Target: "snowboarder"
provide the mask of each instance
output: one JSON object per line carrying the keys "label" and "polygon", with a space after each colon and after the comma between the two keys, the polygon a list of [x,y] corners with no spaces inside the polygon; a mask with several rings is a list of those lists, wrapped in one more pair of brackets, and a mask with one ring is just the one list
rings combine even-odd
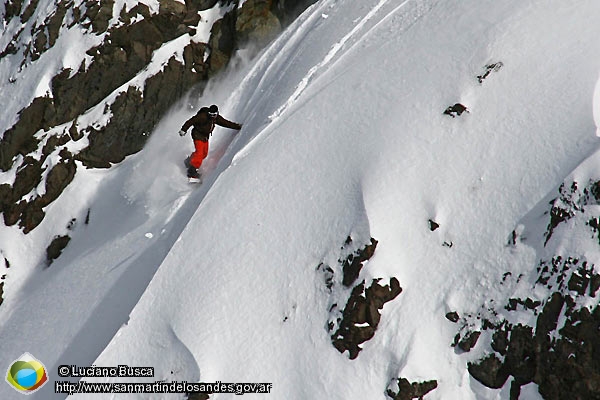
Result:
{"label": "snowboarder", "polygon": [[208,153],[209,142],[209,138],[216,125],[240,131],[242,125],[234,122],[228,121],[220,115],[217,105],[214,104],[209,107],[202,107],[195,115],[185,122],[179,132],[180,136],[185,136],[189,128],[193,126],[192,133],[192,137],[194,144],[195,150],[185,162],[188,167],[187,174],[190,179],[200,179],[198,171]]}

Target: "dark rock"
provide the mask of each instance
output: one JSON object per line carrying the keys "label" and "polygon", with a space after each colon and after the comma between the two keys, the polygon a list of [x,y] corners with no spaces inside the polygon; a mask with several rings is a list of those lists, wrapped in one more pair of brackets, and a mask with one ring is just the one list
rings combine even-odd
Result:
{"label": "dark rock", "polygon": [[[51,85],[53,96],[53,107],[59,116],[54,117],[51,121],[53,125],[63,123],[75,118],[78,114],[82,114],[91,105],[88,101],[88,96],[95,96],[95,92],[99,87],[92,88],[83,84],[83,75],[76,74],[72,77],[70,77],[72,71],[66,68],[52,78]],[[86,93],[78,92],[85,89]]]}
{"label": "dark rock", "polygon": [[557,323],[565,302],[563,296],[559,293],[553,293],[550,299],[544,307],[542,312],[537,319],[536,330],[536,337],[544,337],[557,328]]}
{"label": "dark rock", "polygon": [[[592,183],[580,191],[579,184],[574,180],[569,187],[563,183],[559,188],[559,196],[551,201],[550,219],[545,236],[544,246],[547,244],[555,229],[562,223],[574,217],[577,212],[583,212],[585,206],[592,204],[598,204],[597,192],[598,182]],[[592,194],[593,198],[589,196]]]}
{"label": "dark rock", "polygon": [[73,156],[71,152],[65,148],[61,149],[59,153],[58,153],[62,160],[68,160],[73,158]]}
{"label": "dark rock", "polygon": [[11,206],[14,202],[14,200],[12,196],[13,190],[12,192],[12,187],[8,184],[0,184],[0,214],[2,211],[3,213],[6,208]]}
{"label": "dark rock", "polygon": [[362,249],[348,256],[346,260],[342,263],[343,271],[343,278],[342,282],[344,286],[349,287],[356,281],[365,262],[369,260],[373,255],[378,243],[374,238],[371,238],[371,242]]}
{"label": "dark rock", "polygon": [[69,129],[69,135],[73,141],[77,141],[83,138],[83,134],[77,129],[77,121],[75,120]]}
{"label": "dark rock", "polygon": [[71,239],[68,235],[62,236],[56,236],[48,247],[46,252],[47,256],[46,255],[47,264],[49,265],[62,254],[62,252],[66,246],[67,246]]}
{"label": "dark rock", "polygon": [[589,295],[592,297],[596,297],[596,292],[597,294],[598,289],[600,289],[600,275],[596,274],[593,274],[590,280],[590,286]]}
{"label": "dark rock", "polygon": [[213,7],[217,4],[218,0],[186,0],[186,5],[188,9],[195,9],[193,10],[201,11],[209,9]]}
{"label": "dark rock", "polygon": [[492,63],[487,65],[484,67],[485,71],[480,75],[477,76],[478,82],[481,84],[492,72],[496,72],[500,70],[503,66],[503,62],[495,62],[497,63]]}
{"label": "dark rock", "polygon": [[597,233],[600,231],[600,218],[596,217],[591,219],[587,222],[587,225],[591,227],[593,232],[596,234]]}
{"label": "dark rock", "polygon": [[434,231],[440,227],[440,225],[434,221],[430,219],[428,220],[429,224],[429,227],[431,231]]}
{"label": "dark rock", "polygon": [[383,286],[379,285],[378,280],[373,280],[371,286],[365,290],[365,283],[364,281],[354,288],[343,311],[343,317],[340,323],[338,330],[331,336],[333,345],[342,353],[348,350],[350,359],[355,359],[362,349],[359,345],[371,339],[374,335],[381,317],[380,311],[386,303],[392,300],[400,294],[402,290],[396,278],[390,278],[390,285]]}
{"label": "dark rock", "polygon": [[533,310],[534,309],[535,309],[541,305],[541,302],[537,301],[534,301],[534,300],[530,298],[526,298],[523,304],[525,308]]}
{"label": "dark rock", "polygon": [[537,366],[537,357],[533,337],[533,329],[528,326],[519,324],[511,328],[510,340],[504,362],[506,370],[518,380],[524,383],[532,382]]}
{"label": "dark rock", "polygon": [[11,197],[12,201],[19,200],[25,195],[29,193],[41,183],[43,169],[40,162],[28,156],[24,161],[22,166],[17,171],[15,181],[12,188],[12,193]]}
{"label": "dark rock", "polygon": [[210,69],[213,74],[221,70],[227,65],[237,46],[235,25],[236,17],[235,12],[229,12],[221,19],[215,22],[211,29],[211,35],[209,41],[209,46],[211,50],[209,60]]}
{"label": "dark rock", "polygon": [[551,208],[550,215],[550,221],[547,230],[545,244],[546,245],[551,237],[555,228],[560,224],[571,218],[573,215],[571,212],[560,207],[556,206]]}
{"label": "dark rock", "polygon": [[350,359],[355,359],[361,350],[360,344],[370,339],[374,336],[375,330],[372,326],[357,326],[357,324],[366,324],[368,304],[363,294],[364,290],[364,281],[354,288],[343,312],[343,318],[339,328],[332,336],[333,345],[342,353],[347,350],[350,352]]}
{"label": "dark rock", "polygon": [[598,204],[600,203],[600,181],[597,181],[590,184],[590,192],[593,196],[597,205]]}
{"label": "dark rock", "polygon": [[46,181],[45,195],[41,196],[43,206],[47,206],[52,202],[57,199],[64,189],[70,184],[74,177],[76,172],[76,167],[75,162],[71,159],[67,159],[55,165],[48,174]]}
{"label": "dark rock", "polygon": [[600,353],[600,337],[598,333],[600,326],[600,312],[597,306],[592,313],[586,308],[573,312],[560,332],[564,336],[549,348],[544,348],[541,357],[543,361],[539,364],[540,369],[536,375],[535,380],[539,387],[540,392],[544,398],[567,399],[600,399],[600,363],[597,358]]}
{"label": "dark rock", "polygon": [[60,29],[67,11],[67,8],[63,2],[59,2],[56,6],[56,10],[51,16],[48,21],[46,25],[48,32],[48,41],[50,47],[54,46],[58,37]]}
{"label": "dark rock", "polygon": [[515,229],[511,233],[510,240],[509,238],[508,244],[511,246],[516,246],[518,235]]}
{"label": "dark rock", "polygon": [[114,4],[114,0],[89,0],[85,2],[86,10],[84,17],[89,18],[93,31],[97,33],[102,33],[107,31],[109,24],[109,22],[112,17]]}
{"label": "dark rock", "polygon": [[325,284],[329,291],[331,292],[333,288],[334,284],[334,273],[333,269],[329,266],[322,263],[317,267],[317,270],[322,271],[324,275],[324,278]]}
{"label": "dark rock", "polygon": [[271,10],[273,4],[273,0],[246,0],[238,12],[235,28],[236,30],[238,43],[242,43],[251,42],[256,44],[260,47],[263,47],[276,37],[282,30],[281,22],[279,20]]}
{"label": "dark rock", "polygon": [[4,218],[4,222],[6,226],[12,226],[18,222],[27,203],[26,201],[22,200],[16,203],[5,204],[3,211]]}
{"label": "dark rock", "polygon": [[151,18],[151,14],[150,10],[148,6],[142,3],[138,3],[127,12],[125,6],[121,11],[119,18],[126,25],[131,25],[131,19],[135,17],[139,14],[145,19],[147,18]]}
{"label": "dark rock", "polygon": [[34,201],[30,202],[23,202],[23,206],[20,217],[20,221],[19,225],[23,230],[26,234],[30,232],[34,229],[41,223],[45,216],[40,199],[38,196]]}
{"label": "dark rock", "polygon": [[465,337],[458,341],[457,345],[461,350],[465,352],[469,352],[472,348],[474,348],[482,332],[476,331],[472,332],[470,332],[465,335]]}
{"label": "dark rock", "polygon": [[541,302],[537,301],[527,298],[525,300],[517,298],[510,298],[507,305],[505,307],[506,310],[511,311],[516,311],[521,305],[521,309],[528,309],[533,310],[540,306]]}
{"label": "dark rock", "polygon": [[402,400],[423,399],[424,396],[433,390],[437,388],[437,381],[435,380],[428,381],[422,382],[418,382],[410,383],[407,379],[403,378],[398,378],[397,381],[398,387],[399,389],[397,393],[390,389],[387,390],[387,395],[394,400]]}
{"label": "dark rock", "polygon": [[457,103],[452,106],[447,107],[443,113],[443,114],[448,115],[455,119],[456,116],[460,116],[463,113],[468,111],[467,107],[459,103]]}
{"label": "dark rock", "polygon": [[23,0],[9,0],[5,2],[5,10],[4,21],[8,23],[12,18],[20,15],[23,3]]}
{"label": "dark rock", "polygon": [[505,356],[508,348],[510,329],[505,323],[503,326],[498,328],[492,335],[492,341],[491,345],[492,349],[501,355]]}
{"label": "dark rock", "polygon": [[45,145],[42,150],[42,157],[41,161],[44,161],[56,148],[65,144],[70,141],[70,135],[53,135],[48,138]]}
{"label": "dark rock", "polygon": [[[505,357],[502,364],[493,353],[477,363],[469,364],[469,371],[473,377],[488,387],[495,388],[501,387],[509,376],[514,376],[510,391],[511,398],[518,399],[520,387],[531,382],[536,382],[543,399],[600,399],[600,334],[600,307],[596,306],[593,310],[587,308],[575,309],[577,302],[556,291],[546,303],[537,320],[535,332],[532,327],[520,324],[513,326],[505,322],[502,326],[497,327],[492,337],[492,349]],[[558,321],[561,317],[566,319],[557,336]]]}
{"label": "dark rock", "polygon": [[511,383],[509,394],[509,400],[519,400],[521,389],[522,384],[518,381],[514,379]]}
{"label": "dark rock", "polygon": [[[10,42],[2,52],[0,52],[0,59],[10,54],[16,54],[18,51],[17,47],[14,44],[14,42]],[[14,78],[9,78],[9,83],[13,83],[15,82]]]}
{"label": "dark rock", "polygon": [[[25,234],[36,228],[41,223],[45,216],[43,209],[58,197],[75,176],[76,166],[73,160],[69,159],[55,165],[50,171],[46,179],[45,192],[42,196],[37,197],[31,201],[22,200],[16,206],[10,205],[5,206],[4,214],[6,225],[13,225],[21,220],[19,225],[23,230]],[[16,181],[15,185],[19,182],[24,182],[22,186],[16,186],[20,191],[26,191],[33,185],[37,186],[41,180],[39,175],[33,174],[35,180],[30,181],[28,177]],[[29,168],[37,168],[34,166]]]}
{"label": "dark rock", "polygon": [[576,270],[571,276],[568,282],[567,286],[569,290],[577,292],[580,295],[584,295],[588,286],[590,282],[590,277],[587,273],[587,271],[581,271],[582,273]]}
{"label": "dark rock", "polygon": [[491,354],[477,363],[468,363],[468,372],[477,380],[484,385],[490,388],[498,389],[502,387],[508,378],[508,373],[503,367],[502,362],[493,354]]}
{"label": "dark rock", "polygon": [[[204,61],[207,50],[207,46],[202,43],[192,43],[186,47],[185,47],[183,52],[184,66],[185,70],[189,75],[182,74],[182,80],[181,91],[184,91],[201,79],[204,79],[208,77],[208,66]],[[198,74],[194,78],[191,74]]]}
{"label": "dark rock", "polygon": [[[183,18],[182,22],[185,26],[192,27],[196,27],[201,20],[201,16],[196,12],[188,10]],[[191,31],[190,30],[190,34],[193,35],[196,33]]]}
{"label": "dark rock", "polygon": [[[0,276],[0,306],[3,302],[4,298],[3,290],[4,285],[4,281],[6,277],[6,274]],[[9,263],[8,259],[4,258],[4,260],[5,268],[8,269],[10,268],[10,261]]]}
{"label": "dark rock", "polygon": [[454,323],[458,322],[460,318],[457,312],[450,312],[446,314],[445,317],[452,322],[454,322]]}
{"label": "dark rock", "polygon": [[39,0],[31,0],[28,5],[23,12],[20,17],[21,21],[23,24],[27,22],[31,17],[35,11],[39,2]]}
{"label": "dark rock", "polygon": [[[209,60],[211,75],[216,73],[226,66],[236,50],[248,42],[252,42],[259,49],[275,38],[282,30],[286,26],[311,4],[316,0],[287,1],[283,0],[247,0],[240,9],[236,8],[224,15],[224,17],[213,25],[209,42],[211,53]],[[189,4],[192,0],[188,0],[188,9],[195,6]]]}
{"label": "dark rock", "polygon": [[19,115],[19,121],[11,128],[5,132],[0,142],[0,170],[5,171],[9,170],[12,166],[14,157],[19,154],[26,155],[36,150],[39,142],[34,136],[35,133],[47,125],[48,109],[52,107],[52,99],[45,97],[34,99],[32,103],[26,108],[21,111]]}
{"label": "dark rock", "polygon": [[161,0],[159,3],[159,14],[174,14],[182,16],[187,13],[187,6],[183,3],[176,0]]}
{"label": "dark rock", "polygon": [[317,0],[273,0],[271,8],[271,12],[280,20],[282,27],[286,27],[291,23],[305,10],[311,5],[315,3]]}
{"label": "dark rock", "polygon": [[31,60],[37,60],[40,56],[47,48],[48,42],[48,38],[46,35],[45,28],[36,32],[33,43],[33,48],[31,51]]}
{"label": "dark rock", "polygon": [[[107,126],[97,130],[92,128],[89,134],[89,146],[80,152],[75,158],[87,166],[94,168],[109,168],[112,163],[120,163],[126,156],[141,150],[147,138],[144,134],[152,127],[144,116],[142,92],[133,87],[129,87],[127,91],[120,94],[111,107],[113,116]],[[136,119],[138,110],[142,113]]]}

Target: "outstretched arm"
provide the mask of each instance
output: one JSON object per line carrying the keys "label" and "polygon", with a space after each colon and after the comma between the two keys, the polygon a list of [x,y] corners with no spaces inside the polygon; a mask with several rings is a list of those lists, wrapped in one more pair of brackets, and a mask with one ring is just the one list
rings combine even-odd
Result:
{"label": "outstretched arm", "polygon": [[216,124],[220,126],[232,129],[239,130],[242,128],[242,125],[234,122],[229,121],[224,118],[220,115],[218,115],[216,120]]}

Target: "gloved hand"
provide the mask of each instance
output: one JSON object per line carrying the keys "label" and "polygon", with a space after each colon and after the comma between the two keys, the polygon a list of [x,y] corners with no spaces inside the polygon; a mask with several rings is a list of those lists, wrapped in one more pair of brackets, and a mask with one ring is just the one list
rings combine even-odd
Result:
{"label": "gloved hand", "polygon": [[181,130],[180,129],[179,134],[181,137],[185,136],[187,132],[183,130]]}

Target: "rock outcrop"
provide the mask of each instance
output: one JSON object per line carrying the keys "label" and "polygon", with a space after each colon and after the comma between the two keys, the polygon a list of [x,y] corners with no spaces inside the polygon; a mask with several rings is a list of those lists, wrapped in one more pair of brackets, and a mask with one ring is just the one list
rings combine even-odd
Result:
{"label": "rock outcrop", "polygon": [[415,382],[411,383],[407,378],[396,378],[394,384],[398,388],[388,388],[386,393],[392,400],[408,400],[417,399],[422,400],[426,394],[437,388],[438,384],[435,380],[420,382]]}
{"label": "rock outcrop", "polygon": [[340,308],[338,304],[339,300],[334,300],[330,308],[330,318],[327,325],[330,332],[333,346],[342,353],[348,352],[349,358],[356,359],[362,349],[361,345],[374,336],[381,319],[381,312],[385,304],[396,298],[402,291],[398,280],[393,277],[389,279],[389,284],[381,284],[382,279],[371,279],[368,285],[366,279],[359,280],[360,273],[364,266],[373,256],[378,243],[376,239],[371,238],[369,243],[355,250],[352,238],[348,236],[342,249],[342,253],[336,265],[332,266],[322,263],[316,268],[325,275],[325,283],[333,299],[347,297],[344,308]]}
{"label": "rock outcrop", "polygon": [[[600,271],[594,262],[587,257],[597,257],[598,251],[593,249],[593,242],[600,235],[598,230],[600,195],[600,181],[593,180],[584,185],[575,181],[561,185],[558,197],[550,201],[550,209],[546,212],[548,224],[544,232],[539,233],[540,246],[549,257],[543,256],[529,276],[521,274],[515,277],[507,271],[499,285],[523,290],[508,294],[506,300],[495,307],[470,318],[463,318],[463,328],[455,341],[459,346],[467,344],[466,351],[477,344],[470,344],[469,337],[482,331],[491,332],[490,352],[478,361],[469,363],[468,368],[471,375],[485,386],[492,388],[500,388],[510,383],[510,400],[519,399],[521,387],[535,382],[542,397],[549,400],[578,399],[600,399],[600,307],[598,299],[600,288]],[[573,233],[573,229],[579,229],[577,234],[591,239],[591,247],[583,241],[573,247],[564,244]],[[509,243],[513,247],[528,239],[519,237],[515,230]],[[569,220],[574,220],[575,228],[566,226]],[[574,252],[571,256],[564,254],[569,251]]]}

